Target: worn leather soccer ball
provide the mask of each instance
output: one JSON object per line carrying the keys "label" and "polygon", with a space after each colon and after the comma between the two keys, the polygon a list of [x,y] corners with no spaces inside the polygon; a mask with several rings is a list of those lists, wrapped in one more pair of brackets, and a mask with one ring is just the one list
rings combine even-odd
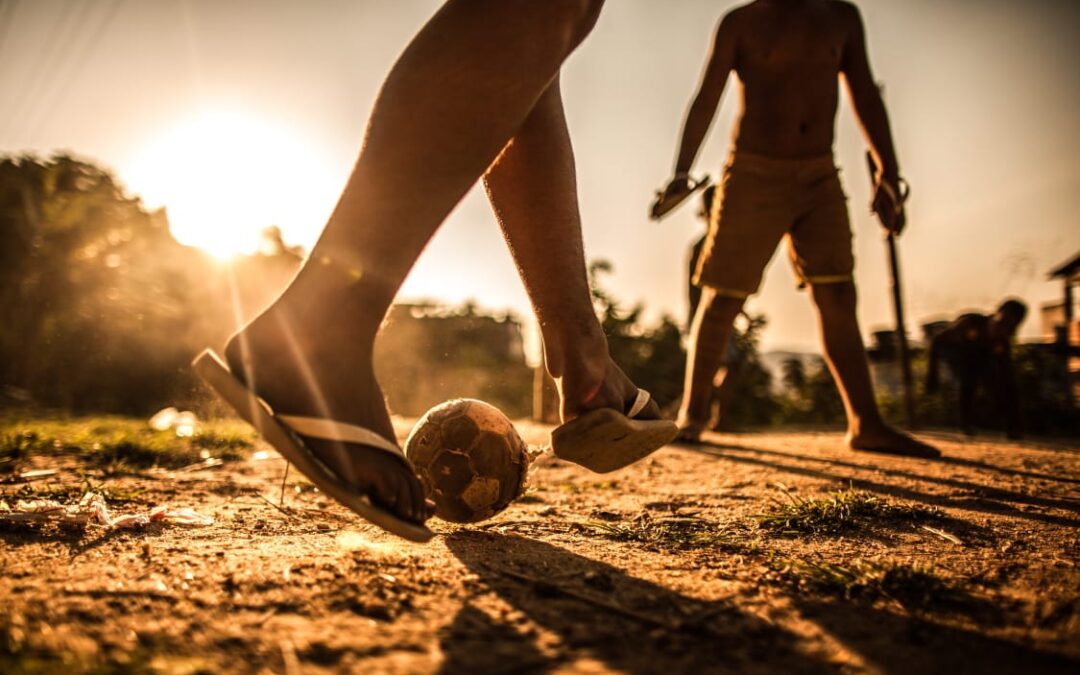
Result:
{"label": "worn leather soccer ball", "polygon": [[470,523],[487,519],[504,509],[523,491],[529,462],[526,446],[509,419],[495,407],[482,401],[470,399],[454,399],[432,408],[419,420],[405,443],[405,453],[416,469],[428,498],[436,503],[436,516],[451,522]]}

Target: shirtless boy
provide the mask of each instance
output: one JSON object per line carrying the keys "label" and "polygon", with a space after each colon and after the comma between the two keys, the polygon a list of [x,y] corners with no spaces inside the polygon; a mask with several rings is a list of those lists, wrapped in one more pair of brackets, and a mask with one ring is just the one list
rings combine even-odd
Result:
{"label": "shirtless boy", "polygon": [[839,0],[757,0],[725,14],[719,24],[698,92],[686,116],[674,175],[660,199],[677,198],[689,189],[688,174],[716,111],[730,73],[735,72],[741,104],[733,134],[732,153],[724,169],[719,201],[694,281],[704,289],[693,324],[684,398],[678,421],[683,441],[697,441],[707,422],[712,380],[724,356],[734,320],[748,297],[757,291],[764,270],[781,238],[787,238],[792,264],[801,281],[808,285],[819,316],[826,359],[843,398],[848,421],[847,444],[853,449],[929,458],[941,455],[937,450],[885,424],[877,408],[857,317],[850,230],[846,200],[832,155],[839,82],[844,82],[878,168],[875,205],[889,229],[898,235],[905,222],[901,204],[889,203],[889,195],[899,195],[901,179],[886,112],[868,63],[861,17],[855,5]]}

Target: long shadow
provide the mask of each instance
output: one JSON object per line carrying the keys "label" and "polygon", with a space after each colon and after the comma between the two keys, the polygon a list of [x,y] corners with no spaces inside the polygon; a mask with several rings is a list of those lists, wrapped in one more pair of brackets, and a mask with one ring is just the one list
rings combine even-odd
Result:
{"label": "long shadow", "polygon": [[[904,499],[924,502],[940,506],[994,514],[1005,514],[1014,517],[1067,527],[1080,527],[1080,520],[1060,516],[1022,511],[1009,504],[991,500],[995,498],[1010,502],[1065,510],[1080,514],[1080,502],[1070,502],[1038,497],[957,480],[923,476],[909,472],[770,450],[762,448],[706,442],[695,445],[680,445],[676,447],[716,458],[771,468],[819,479],[848,482],[856,487]],[[849,476],[840,476],[824,471],[747,456],[748,452],[798,460],[821,462],[863,470],[868,470],[918,481],[932,482],[975,492],[978,496],[970,498],[959,498],[930,494],[911,489]]]}
{"label": "long shadow", "polygon": [[801,596],[795,596],[794,604],[804,616],[814,621],[849,650],[858,654],[871,671],[900,675],[915,673],[954,675],[965,673],[994,673],[1024,675],[1080,672],[1080,663],[1055,654],[1042,651],[1017,643],[974,632],[963,628],[934,623],[912,615],[904,616],[873,606]]}
{"label": "long shadow", "polygon": [[[708,601],[685,596],[665,587],[629,575],[618,568],[571,553],[557,546],[517,536],[461,530],[446,537],[447,546],[485,585],[540,626],[558,635],[562,665],[579,657],[589,656],[620,672],[643,674],[750,672],[836,672],[834,668],[800,651],[795,635],[746,612],[727,601]],[[459,648],[452,630],[444,638],[443,649],[453,655],[455,671],[472,673],[515,672],[514,660],[502,663],[502,670],[485,670],[488,660],[480,650]],[[534,647],[523,652],[524,667],[544,671],[558,664],[537,662]],[[499,640],[500,631],[491,631],[489,640]],[[454,623],[468,622],[459,615]],[[463,612],[475,612],[467,605]]]}
{"label": "long shadow", "polygon": [[[1025,494],[961,480],[936,476],[923,475],[903,470],[789,452],[784,452],[751,446],[702,441],[698,444],[721,449],[740,450],[811,462],[824,463],[853,469],[873,471],[877,473],[924,482],[934,483],[958,489],[974,491],[993,498],[1049,508],[1059,508],[1080,514],[1080,500],[1055,499]],[[966,460],[957,460],[953,461],[944,458],[933,461],[965,465]],[[683,448],[696,449],[694,445],[679,445]]]}
{"label": "long shadow", "polygon": [[1080,485],[1080,478],[1071,478],[1067,477],[996,466],[975,460],[971,460],[947,456],[943,456],[936,461],[943,463],[963,466],[980,470],[997,472],[1013,476]]}

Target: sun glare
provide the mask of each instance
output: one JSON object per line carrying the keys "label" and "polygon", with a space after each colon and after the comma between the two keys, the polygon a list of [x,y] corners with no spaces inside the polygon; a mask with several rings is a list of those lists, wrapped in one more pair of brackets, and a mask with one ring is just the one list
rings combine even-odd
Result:
{"label": "sun glare", "polygon": [[325,156],[294,132],[255,116],[229,111],[203,113],[184,122],[152,141],[124,174],[129,187],[151,207],[166,206],[173,235],[183,244],[200,247],[220,259],[257,250],[262,230],[274,224],[280,227],[286,242],[310,247],[328,216],[341,185],[327,170]]}

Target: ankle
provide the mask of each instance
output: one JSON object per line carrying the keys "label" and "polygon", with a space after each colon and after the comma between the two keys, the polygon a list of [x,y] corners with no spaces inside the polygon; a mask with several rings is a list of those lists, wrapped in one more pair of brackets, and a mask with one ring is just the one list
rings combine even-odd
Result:
{"label": "ankle", "polygon": [[606,337],[595,319],[591,325],[581,325],[569,328],[544,330],[544,345],[545,361],[549,374],[558,381],[568,375],[575,381],[587,381],[594,384],[604,379],[610,359]]}
{"label": "ankle", "polygon": [[880,416],[862,416],[864,417],[853,418],[849,420],[847,435],[852,438],[855,438],[867,435],[873,435],[880,434],[888,430],[888,426]]}

